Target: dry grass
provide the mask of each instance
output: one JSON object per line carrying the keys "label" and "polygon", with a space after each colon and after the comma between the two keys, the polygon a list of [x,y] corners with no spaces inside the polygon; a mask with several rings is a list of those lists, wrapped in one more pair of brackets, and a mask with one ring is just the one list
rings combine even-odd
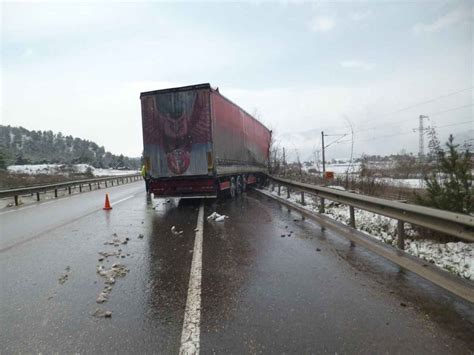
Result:
{"label": "dry grass", "polygon": [[[415,203],[416,201],[415,193],[423,193],[424,189],[419,189],[403,186],[394,186],[383,180],[373,177],[362,177],[351,175],[347,177],[338,176],[333,180],[327,183],[328,185],[337,186],[341,186],[350,191],[354,191],[361,194],[393,200],[399,200],[406,201],[410,203]],[[280,175],[280,177],[306,183],[318,185],[323,185],[324,181],[322,177],[310,173],[288,170],[285,176]]]}
{"label": "dry grass", "polygon": [[91,176],[87,174],[78,174],[56,175],[51,175],[41,174],[33,175],[25,174],[9,173],[5,171],[0,171],[0,189],[9,188],[47,184],[49,184],[77,180],[91,178]]}

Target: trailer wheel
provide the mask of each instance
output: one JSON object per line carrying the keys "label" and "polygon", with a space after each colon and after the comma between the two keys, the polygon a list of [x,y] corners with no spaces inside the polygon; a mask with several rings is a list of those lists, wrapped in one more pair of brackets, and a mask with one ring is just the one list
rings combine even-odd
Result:
{"label": "trailer wheel", "polygon": [[243,189],[242,190],[242,185],[243,181],[242,176],[237,176],[236,185],[236,194],[239,195],[242,193]]}
{"label": "trailer wheel", "polygon": [[230,188],[229,190],[231,198],[234,198],[236,194],[236,182],[234,177],[233,176],[230,180]]}
{"label": "trailer wheel", "polygon": [[259,189],[261,189],[265,187],[267,181],[265,180],[267,180],[265,176],[259,175],[257,178],[257,185]]}

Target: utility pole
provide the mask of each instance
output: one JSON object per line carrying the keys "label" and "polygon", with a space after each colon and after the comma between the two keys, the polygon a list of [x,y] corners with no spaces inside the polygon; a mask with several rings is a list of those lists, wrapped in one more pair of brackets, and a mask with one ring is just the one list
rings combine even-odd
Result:
{"label": "utility pole", "polygon": [[320,165],[320,154],[319,156],[320,151],[319,150],[315,150],[314,152],[315,154],[314,159],[314,163],[315,167],[319,173]]}
{"label": "utility pole", "polygon": [[413,129],[414,132],[419,131],[419,158],[422,159],[423,159],[424,155],[424,137],[425,131],[429,130],[426,128],[424,128],[424,121],[423,123],[424,118],[429,118],[429,116],[424,115],[420,115],[419,118],[419,125],[418,129]]}
{"label": "utility pole", "polygon": [[321,131],[322,147],[322,160],[323,176],[324,178],[325,170],[325,152],[324,135],[324,131]]}
{"label": "utility pole", "polygon": [[[324,135],[324,131],[321,131],[322,145],[322,156],[323,172],[322,176],[323,180],[323,184],[326,185],[325,172],[325,152]],[[325,211],[325,199],[321,197],[320,200],[319,212],[322,213],[326,212]]]}

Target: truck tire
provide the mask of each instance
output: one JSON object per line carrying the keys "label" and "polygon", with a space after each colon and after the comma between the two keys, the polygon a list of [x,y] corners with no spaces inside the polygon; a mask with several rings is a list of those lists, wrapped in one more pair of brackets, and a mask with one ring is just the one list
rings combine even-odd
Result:
{"label": "truck tire", "polygon": [[259,175],[257,178],[257,187],[260,189],[264,188],[266,184],[267,180],[265,176],[263,175]]}
{"label": "truck tire", "polygon": [[239,195],[242,193],[242,176],[238,175],[240,176],[237,176],[236,183],[236,194]]}
{"label": "truck tire", "polygon": [[234,177],[231,177],[230,182],[230,187],[229,191],[231,199],[232,198],[234,198],[236,194],[236,181]]}

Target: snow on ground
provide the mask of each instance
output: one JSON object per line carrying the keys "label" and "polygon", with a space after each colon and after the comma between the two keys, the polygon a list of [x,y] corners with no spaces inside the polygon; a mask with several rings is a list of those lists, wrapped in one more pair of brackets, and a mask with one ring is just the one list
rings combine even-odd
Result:
{"label": "snow on ground", "polygon": [[12,173],[19,173],[33,175],[39,174],[54,175],[61,175],[85,173],[90,169],[93,175],[99,177],[104,176],[123,175],[137,173],[140,171],[134,170],[125,170],[107,169],[95,168],[87,164],[76,164],[72,165],[58,164],[37,164],[35,165],[16,165],[8,166],[7,170]]}
{"label": "snow on ground", "polygon": [[39,164],[35,165],[18,165],[8,166],[6,170],[12,173],[20,173],[33,175],[38,174],[55,174],[60,169],[58,168],[62,165],[56,164]]}
{"label": "snow on ground", "polygon": [[[417,232],[409,224],[405,224],[405,252],[434,264],[439,267],[459,276],[469,280],[474,280],[474,243],[458,242],[442,243],[420,237]],[[366,211],[362,210],[356,209],[355,218],[357,229],[378,240],[393,246],[397,245],[397,220]],[[338,203],[332,202],[326,200],[325,215],[333,219],[348,225],[350,224],[350,216],[349,207]],[[313,198],[305,194],[305,201],[306,205],[302,206],[307,209],[314,212],[319,210],[319,198]],[[301,193],[290,192],[290,196],[289,201],[296,204],[301,205]],[[286,189],[282,187],[281,193],[281,197],[286,198],[287,194]],[[277,196],[278,194],[276,188],[273,192],[269,189],[271,193]]]}
{"label": "snow on ground", "polygon": [[[390,185],[400,187],[420,188],[424,188],[425,184],[424,179],[417,178],[401,179],[378,177],[374,177],[378,181],[382,181]],[[349,169],[349,173],[353,178],[357,178],[359,174],[360,168],[360,163],[355,163],[351,166],[350,164],[330,164],[326,165],[326,171],[332,171],[336,176],[340,176],[345,177],[346,175],[347,169]],[[309,167],[303,167],[303,170],[307,172],[310,168],[319,169],[315,166],[311,166]],[[318,168],[321,169],[321,167]]]}
{"label": "snow on ground", "polygon": [[384,178],[379,178],[379,179],[384,181],[388,184],[394,186],[406,187],[417,188],[425,188],[425,183],[424,179],[404,179]]}

